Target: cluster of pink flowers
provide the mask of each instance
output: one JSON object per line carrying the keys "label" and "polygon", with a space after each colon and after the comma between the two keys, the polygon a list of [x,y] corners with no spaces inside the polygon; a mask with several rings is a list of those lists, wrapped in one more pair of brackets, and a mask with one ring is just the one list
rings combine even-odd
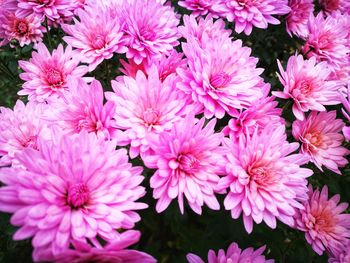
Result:
{"label": "cluster of pink flowers", "polygon": [[[177,4],[193,13],[182,18],[168,0],[130,0],[88,1],[48,0],[43,1],[5,0],[0,2],[0,45],[26,45],[34,43],[31,59],[19,61],[23,83],[18,95],[27,97],[27,104],[18,99],[13,109],[0,107],[0,211],[13,214],[10,223],[19,228],[13,236],[14,240],[32,239],[34,261],[73,262],[157,262],[152,256],[126,247],[138,242],[142,234],[133,227],[142,219],[136,211],[149,207],[141,199],[145,194],[143,167],[133,165],[131,159],[136,159],[153,172],[145,182],[156,201],[155,211],[161,214],[173,200],[177,201],[181,215],[191,210],[200,215],[204,206],[212,210],[229,209],[233,220],[242,216],[246,231],[251,234],[254,224],[265,222],[268,227],[276,229],[278,221],[304,232],[307,241],[318,255],[327,252],[332,263],[341,262],[350,258],[350,214],[344,214],[348,204],[341,203],[339,194],[329,199],[327,187],[314,191],[307,180],[315,172],[302,166],[312,162],[321,172],[324,167],[340,175],[347,164],[350,152],[342,143],[350,138],[350,129],[330,106],[339,104],[346,119],[350,122],[350,8],[346,1],[320,1],[323,11],[315,16],[313,0],[182,0]],[[232,32],[226,25],[233,22],[236,33],[251,34],[254,27],[265,29],[271,24],[280,24],[280,15],[286,15],[287,33],[304,39],[304,46],[286,61],[277,60],[279,85],[273,87],[264,80],[258,59],[243,41],[232,37]],[[274,262],[262,255],[266,247],[241,249],[233,242],[225,253],[222,249],[216,254],[211,250],[208,254],[208,263],[235,262]],[[93,72],[108,60],[118,61],[121,67],[110,84],[112,88],[107,93]],[[53,26],[62,28],[64,43],[48,48],[41,40]],[[284,117],[290,102],[294,120],[288,122]],[[205,262],[194,254],[187,254],[189,263]],[[223,205],[218,200],[217,195],[224,195]],[[283,109],[279,107],[276,98],[282,99]]]}

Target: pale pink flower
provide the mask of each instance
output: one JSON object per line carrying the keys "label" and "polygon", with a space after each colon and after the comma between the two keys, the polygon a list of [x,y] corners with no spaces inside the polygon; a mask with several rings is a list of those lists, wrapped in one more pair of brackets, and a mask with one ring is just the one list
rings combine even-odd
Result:
{"label": "pale pink flower", "polygon": [[248,136],[252,136],[257,128],[260,133],[266,126],[271,125],[277,127],[286,124],[284,120],[281,116],[283,109],[277,108],[278,102],[274,100],[274,97],[268,97],[263,99],[260,99],[247,109],[242,111],[236,116],[230,120],[228,124],[222,131],[226,136],[228,135],[234,140],[238,140],[241,135]]}
{"label": "pale pink flower", "polygon": [[192,11],[192,15],[195,16],[204,15],[202,16],[209,14],[216,16],[219,14],[224,12],[225,10],[223,6],[223,0],[183,0],[178,2],[178,6],[179,5],[187,9]]}
{"label": "pale pink flower", "polygon": [[67,0],[44,0],[46,1],[40,0],[18,0],[18,8],[15,14],[19,17],[24,18],[30,15],[33,15],[37,17],[42,21],[46,18],[52,23],[60,23],[64,21],[69,21],[73,16],[73,7],[71,3],[75,1]]}
{"label": "pale pink flower", "polygon": [[252,31],[253,27],[261,28],[266,29],[268,26],[268,24],[272,24],[277,25],[281,22],[272,15],[284,15],[290,12],[290,8],[288,5],[288,0],[225,0],[226,7],[226,11],[224,15],[229,21],[235,23],[235,31],[238,33],[244,32],[246,35],[250,35]]}
{"label": "pale pink flower", "polygon": [[114,102],[103,103],[104,98],[103,89],[99,81],[95,80],[89,86],[83,79],[69,78],[67,84],[69,91],[63,94],[62,100],[53,101],[50,105],[50,109],[46,115],[47,119],[61,127],[63,131],[65,131],[70,134],[78,133],[84,130],[88,132],[92,132],[97,134],[97,136],[109,139],[115,137],[115,126],[113,118],[115,110]]}
{"label": "pale pink flower", "polygon": [[312,162],[322,171],[322,165],[335,172],[336,173],[341,174],[339,167],[344,167],[349,161],[344,157],[350,153],[346,148],[341,146],[341,145],[344,140],[344,136],[340,133],[345,123],[340,119],[336,119],[336,111],[324,112],[320,112],[312,111],[307,118],[303,121],[298,120],[293,122],[293,127],[292,131],[294,138],[302,143],[301,148],[301,153],[309,156],[311,162]]}
{"label": "pale pink flower", "polygon": [[67,83],[67,79],[69,76],[80,77],[87,73],[87,66],[78,66],[80,61],[77,58],[69,45],[64,51],[64,49],[61,43],[57,49],[53,50],[51,55],[44,43],[39,43],[37,46],[37,52],[32,52],[32,58],[28,61],[19,60],[19,65],[25,72],[20,74],[20,78],[25,81],[21,89],[18,93],[18,95],[29,95],[27,100],[41,103],[59,98],[68,88]]}
{"label": "pale pink flower", "polygon": [[248,233],[251,233],[253,229],[253,221],[259,225],[263,220],[270,228],[276,228],[277,223],[276,218],[291,227],[294,223],[293,217],[297,208],[304,207],[297,201],[302,201],[307,199],[307,182],[306,178],[313,174],[312,170],[299,167],[308,160],[302,154],[292,154],[298,147],[299,143],[288,143],[284,125],[280,125],[279,127],[269,126],[259,133],[257,129],[251,137],[241,136],[238,142],[229,139],[225,139],[225,144],[230,152],[227,156],[226,176],[221,178],[219,184],[218,189],[230,189],[224,201],[225,210],[231,210],[231,218],[238,219],[243,211],[243,219],[245,228]]}
{"label": "pale pink flower", "polygon": [[[134,158],[139,155],[149,151],[149,143],[147,137],[150,134],[157,134],[171,130],[174,124],[183,118],[190,109],[188,108],[184,97],[174,86],[174,76],[167,77],[163,82],[159,79],[159,75],[156,67],[153,67],[147,78],[141,71],[137,72],[135,79],[126,76],[116,81],[112,81],[112,85],[114,92],[106,92],[106,98],[115,104],[116,108],[114,116],[116,127],[125,131],[126,139],[125,137],[124,144],[130,144],[130,157]],[[123,143],[123,141],[118,142]]]}
{"label": "pale pink flower", "polygon": [[292,36],[292,34],[302,38],[306,38],[308,34],[308,30],[307,26],[309,17],[312,13],[313,15],[314,7],[313,0],[289,0],[288,4],[291,9],[291,11],[286,18],[286,28],[289,35]]}
{"label": "pale pink flower", "polygon": [[40,19],[32,15],[28,16],[24,18],[18,18],[14,12],[4,11],[0,13],[0,46],[5,45],[13,40],[17,40],[20,46],[28,45],[34,43],[41,42],[43,37],[43,33],[47,30],[41,25]]}
{"label": "pale pink flower", "polygon": [[203,18],[196,19],[193,15],[186,15],[183,17],[184,25],[179,27],[179,31],[184,38],[188,41],[191,39],[193,39],[198,43],[200,47],[205,48],[206,44],[215,41],[213,42],[227,41],[232,33],[232,31],[225,28],[225,22],[221,19],[214,21],[212,17],[208,15],[205,19]]}
{"label": "pale pink flower", "polygon": [[158,199],[155,210],[159,213],[165,210],[169,205],[173,199],[177,198],[179,207],[182,214],[184,213],[184,195],[187,200],[190,207],[196,214],[201,214],[203,205],[206,204],[210,209],[219,210],[220,206],[215,196],[217,184],[219,180],[219,175],[224,173],[224,163],[223,155],[225,151],[221,146],[223,134],[215,132],[214,128],[216,123],[216,119],[211,120],[204,128],[205,117],[198,121],[193,115],[188,115],[185,120],[175,123],[173,129],[149,140],[153,151],[152,154],[143,158],[144,162],[147,167],[157,169],[150,179],[150,186],[154,189],[153,194],[153,198]]}
{"label": "pale pink flower", "polygon": [[207,119],[213,116],[222,119],[226,113],[232,115],[236,114],[237,110],[247,108],[255,101],[263,96],[263,92],[258,84],[263,80],[259,76],[264,70],[256,67],[258,59],[250,56],[252,50],[247,47],[242,47],[242,40],[233,41],[229,38],[225,39],[214,39],[208,42],[203,48],[194,37],[193,38],[182,44],[183,51],[188,60],[188,69],[178,69],[178,73],[182,80],[177,87],[190,97],[194,104],[204,110],[204,114]]}
{"label": "pale pink flower", "polygon": [[296,225],[297,229],[305,232],[305,237],[307,241],[312,247],[317,254],[322,255],[325,250],[329,251],[332,253],[338,254],[349,240],[350,236],[350,214],[343,214],[349,205],[346,203],[342,203],[338,204],[340,200],[340,196],[336,195],[329,199],[328,198],[328,189],[326,185],[322,188],[321,192],[317,189],[313,191],[311,185],[308,192],[309,198],[304,204],[304,208],[299,210],[295,217]]}
{"label": "pale pink flower", "polygon": [[[342,111],[344,115],[348,121],[349,123],[350,121],[350,81],[347,86],[347,99],[342,93],[340,96],[341,102],[342,100],[343,107]],[[350,141],[350,127],[348,126],[344,126],[342,130],[344,135],[346,139],[346,140]]]}
{"label": "pale pink flower", "polygon": [[324,15],[321,11],[316,17],[310,15],[308,23],[308,36],[302,50],[303,54],[309,58],[312,57],[316,57],[317,62],[326,61],[331,66],[334,71],[341,70],[343,66],[348,66],[349,60],[350,47],[349,43],[350,28],[348,23],[348,19],[342,19],[342,15],[339,13],[324,18]]}
{"label": "pale pink flower", "polygon": [[113,15],[113,10],[96,4],[92,4],[85,7],[85,9],[77,11],[80,21],[74,19],[74,25],[63,24],[62,28],[68,35],[63,38],[65,42],[66,42],[79,51],[81,57],[81,61],[89,64],[89,71],[93,71],[104,59],[109,59],[113,57],[114,53],[125,53],[127,50],[123,38],[123,34],[118,17]]}
{"label": "pale pink flower", "polygon": [[0,166],[9,165],[15,162],[15,154],[27,148],[37,148],[37,141],[39,137],[49,138],[49,132],[46,123],[41,118],[45,110],[43,105],[38,105],[30,102],[26,105],[18,99],[13,110],[4,107],[0,107],[0,157]]}
{"label": "pale pink flower", "polygon": [[136,64],[140,64],[144,59],[148,59],[154,56],[159,57],[163,54],[167,54],[173,50],[173,47],[179,44],[178,39],[180,36],[177,29],[179,23],[179,19],[170,5],[163,5],[160,1],[150,0],[131,0],[129,1],[124,1],[121,8],[120,15],[123,19],[124,24],[123,29],[129,50],[126,54],[128,59],[133,59]]}
{"label": "pale pink flower", "polygon": [[302,55],[293,55],[288,60],[285,72],[279,60],[277,61],[280,73],[278,76],[280,81],[284,87],[283,91],[275,91],[271,93],[280,98],[287,99],[292,98],[294,103],[292,107],[293,113],[298,120],[305,120],[305,113],[310,110],[325,111],[326,109],[323,105],[335,105],[340,103],[338,91],[340,87],[339,82],[327,80],[331,72],[331,70],[326,62],[316,63],[316,58],[312,57],[307,60],[303,59]]}
{"label": "pale pink flower", "polygon": [[350,261],[350,240],[348,239],[347,243],[342,246],[343,247],[342,251],[337,252],[330,256],[328,263],[349,263]]}
{"label": "pale pink flower", "polygon": [[[264,255],[262,254],[267,246],[263,246],[256,250],[251,247],[243,250],[239,248],[238,244],[234,242],[230,244],[226,253],[223,249],[219,250],[217,255],[213,250],[209,250],[208,255],[208,263],[230,263],[228,262],[237,263],[251,262],[254,263],[274,263],[274,260],[266,260]],[[200,257],[194,254],[190,253],[186,255],[189,263],[206,263]]]}
{"label": "pale pink flower", "polygon": [[134,210],[145,209],[147,204],[135,202],[145,194],[145,189],[139,185],[144,177],[140,175],[143,167],[134,167],[128,162],[127,151],[123,149],[115,150],[117,144],[113,141],[106,141],[102,138],[98,138],[94,133],[82,133],[69,136],[63,135],[56,131],[52,141],[38,139],[37,150],[27,148],[16,155],[17,160],[26,169],[6,168],[0,169],[0,180],[4,186],[0,188],[0,211],[12,213],[11,224],[20,227],[13,236],[13,240],[21,240],[33,237],[32,244],[34,248],[33,257],[34,261],[47,261],[50,256],[57,256],[68,249],[72,241],[76,240],[84,242],[90,241],[94,243],[95,238],[101,238],[109,242],[120,239],[119,234],[116,230],[121,228],[128,229],[133,228],[135,223],[141,219]]}
{"label": "pale pink flower", "polygon": [[137,263],[156,263],[156,260],[151,256],[143,252],[139,251],[125,248],[136,243],[139,241],[141,235],[139,231],[130,230],[121,234],[119,240],[113,241],[102,247],[98,242],[96,247],[90,245],[79,241],[74,241],[73,245],[75,249],[70,249],[66,251],[54,259],[54,263],[75,263],[98,262],[103,262],[110,263],[114,262]]}
{"label": "pale pink flower", "polygon": [[318,0],[318,1],[321,6],[322,10],[326,12],[327,14],[331,14],[334,11],[338,11],[338,10],[343,13],[347,13],[350,14],[350,1],[346,0]]}

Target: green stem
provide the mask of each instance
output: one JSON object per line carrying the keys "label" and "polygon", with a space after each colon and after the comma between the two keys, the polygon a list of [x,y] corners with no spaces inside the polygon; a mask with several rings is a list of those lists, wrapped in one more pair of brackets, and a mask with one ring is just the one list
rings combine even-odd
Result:
{"label": "green stem", "polygon": [[48,38],[48,39],[50,50],[52,50],[52,44],[51,35],[49,30],[47,18],[45,20],[45,25],[46,31]]}

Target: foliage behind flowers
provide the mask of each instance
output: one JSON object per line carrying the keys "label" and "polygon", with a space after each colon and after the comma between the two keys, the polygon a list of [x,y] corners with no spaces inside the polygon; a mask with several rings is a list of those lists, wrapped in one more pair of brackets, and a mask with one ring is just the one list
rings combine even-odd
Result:
{"label": "foliage behind flowers", "polygon": [[347,263],[350,258],[350,217],[348,205],[350,198],[349,134],[350,94],[350,6],[347,0],[228,0],[121,0],[87,1],[49,0],[45,1],[1,0],[0,5],[0,231],[0,262],[191,262],[316,262]]}

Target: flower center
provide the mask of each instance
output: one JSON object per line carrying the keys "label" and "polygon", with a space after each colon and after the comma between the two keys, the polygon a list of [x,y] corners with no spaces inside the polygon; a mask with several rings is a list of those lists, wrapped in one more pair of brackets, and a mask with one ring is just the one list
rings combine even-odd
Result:
{"label": "flower center", "polygon": [[64,81],[64,78],[62,73],[58,70],[50,68],[46,73],[46,76],[48,83],[56,88],[60,88],[60,85],[61,87]]}
{"label": "flower center", "polygon": [[324,1],[320,1],[320,3],[324,10],[328,11],[329,12],[335,11],[339,9],[340,1],[338,0],[322,0]]}
{"label": "flower center", "polygon": [[200,163],[198,159],[192,155],[190,154],[186,154],[184,155],[180,155],[178,158],[179,168],[183,171],[189,174],[192,174],[197,171],[200,165]]}
{"label": "flower center", "polygon": [[30,136],[26,138],[27,139],[21,142],[22,146],[26,148],[30,148],[37,149],[37,136]]}
{"label": "flower center", "polygon": [[306,142],[314,146],[315,147],[319,147],[322,143],[322,136],[320,132],[310,132],[305,135],[305,138]]}
{"label": "flower center", "polygon": [[92,40],[92,44],[93,48],[97,49],[101,49],[105,46],[106,42],[105,41],[105,37],[101,35],[96,35],[98,36],[94,36]]}
{"label": "flower center", "polygon": [[26,22],[21,20],[22,21],[17,21],[16,26],[16,31],[19,35],[23,35],[27,33],[28,29],[28,26]]}
{"label": "flower center", "polygon": [[157,124],[157,123],[159,119],[159,112],[156,110],[152,108],[147,108],[143,113],[143,119],[145,123],[147,126],[151,126]]}
{"label": "flower center", "polygon": [[227,74],[224,72],[220,72],[220,73],[212,75],[210,79],[210,85],[216,89],[224,88],[231,80],[231,76]]}
{"label": "flower center", "polygon": [[249,175],[250,175],[250,179],[256,181],[264,181],[264,179],[268,176],[268,172],[266,168],[264,167],[259,167],[257,168],[253,168],[248,171]]}
{"label": "flower center", "polygon": [[139,33],[139,37],[141,41],[152,41],[155,37],[156,35],[153,29],[152,29],[147,26],[146,26],[141,29],[140,29]]}
{"label": "flower center", "polygon": [[89,200],[90,194],[89,195],[89,190],[86,185],[87,184],[81,183],[77,183],[79,184],[75,184],[69,187],[68,191],[67,202],[72,208],[78,208],[83,206],[87,204]]}

